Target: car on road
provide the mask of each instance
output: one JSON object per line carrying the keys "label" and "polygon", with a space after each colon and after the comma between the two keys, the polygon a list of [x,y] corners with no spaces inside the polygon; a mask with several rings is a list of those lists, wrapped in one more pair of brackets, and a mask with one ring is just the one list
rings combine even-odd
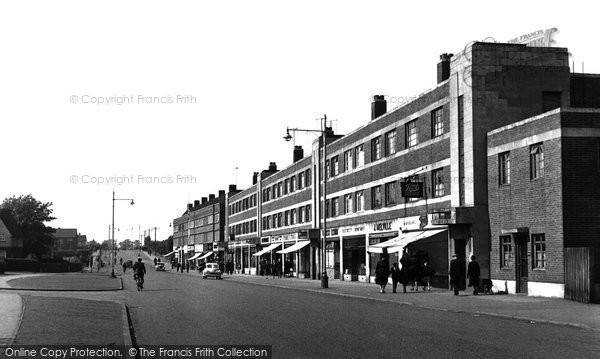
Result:
{"label": "car on road", "polygon": [[203,271],[202,272],[202,278],[205,279],[208,277],[213,277],[217,279],[222,279],[222,273],[220,269],[219,268],[219,264],[217,263],[207,263]]}
{"label": "car on road", "polygon": [[165,271],[165,268],[164,263],[158,262],[155,266],[155,270],[158,271]]}

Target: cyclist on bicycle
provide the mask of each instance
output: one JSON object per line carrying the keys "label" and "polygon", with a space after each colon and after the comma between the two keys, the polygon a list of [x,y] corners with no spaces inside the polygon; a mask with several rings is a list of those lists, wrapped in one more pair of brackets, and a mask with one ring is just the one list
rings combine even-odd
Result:
{"label": "cyclist on bicycle", "polygon": [[140,284],[143,288],[144,280],[144,276],[146,273],[146,269],[144,263],[142,263],[142,258],[138,258],[138,260],[133,266],[134,280],[138,278],[139,276],[140,280]]}

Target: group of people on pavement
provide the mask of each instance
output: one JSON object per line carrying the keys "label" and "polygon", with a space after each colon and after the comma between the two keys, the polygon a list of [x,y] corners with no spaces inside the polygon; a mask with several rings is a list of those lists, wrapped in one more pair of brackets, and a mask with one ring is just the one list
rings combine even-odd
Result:
{"label": "group of people on pavement", "polygon": [[260,263],[260,275],[269,277],[269,276],[282,278],[283,274],[283,266],[281,260],[274,260],[270,262],[263,258]]}
{"label": "group of people on pavement", "polygon": [[[380,287],[380,293],[385,293],[385,289],[388,283],[388,279],[391,275],[393,293],[397,293],[397,289],[398,283],[402,284],[404,293],[407,293],[407,286],[411,284],[411,291],[418,291],[420,285],[422,285],[423,291],[431,291],[431,283],[435,270],[429,265],[428,261],[424,261],[421,265],[417,257],[409,257],[405,251],[400,261],[401,267],[397,263],[393,263],[391,269],[387,262],[387,256],[383,255],[376,265],[375,274],[375,281]],[[456,254],[453,254],[450,263],[450,267],[449,274],[451,287],[455,295],[459,295],[460,286],[460,282],[462,275],[461,265],[457,259]],[[478,295],[478,290],[480,279],[480,268],[475,256],[471,256],[467,271],[468,285],[473,288],[473,295]]]}

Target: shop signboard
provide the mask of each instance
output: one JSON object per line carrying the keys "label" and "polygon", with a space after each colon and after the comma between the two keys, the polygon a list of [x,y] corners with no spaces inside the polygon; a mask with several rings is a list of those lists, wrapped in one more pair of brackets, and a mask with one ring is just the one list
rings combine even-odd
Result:
{"label": "shop signboard", "polygon": [[423,196],[423,182],[401,182],[401,191],[402,197],[407,198],[422,198]]}

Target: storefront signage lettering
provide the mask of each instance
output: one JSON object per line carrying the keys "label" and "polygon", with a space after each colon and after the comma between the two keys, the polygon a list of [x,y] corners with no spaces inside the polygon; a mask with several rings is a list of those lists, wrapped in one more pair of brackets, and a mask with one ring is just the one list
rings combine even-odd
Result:
{"label": "storefront signage lettering", "polygon": [[423,197],[423,182],[401,182],[401,192],[403,197],[408,198],[419,198]]}
{"label": "storefront signage lettering", "polygon": [[391,231],[392,229],[392,221],[388,221],[384,222],[380,222],[373,224],[373,228],[372,228],[374,232],[387,231]]}
{"label": "storefront signage lettering", "polygon": [[534,47],[550,47],[555,42],[553,39],[554,34],[558,32],[558,28],[552,28],[548,29],[544,29],[538,30],[530,33],[524,34],[508,41],[508,43],[523,44],[527,46]]}

